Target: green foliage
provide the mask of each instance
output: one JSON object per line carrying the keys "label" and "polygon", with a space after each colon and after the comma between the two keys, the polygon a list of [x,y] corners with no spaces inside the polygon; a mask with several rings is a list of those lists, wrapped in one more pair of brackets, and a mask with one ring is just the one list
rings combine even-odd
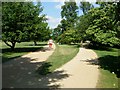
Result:
{"label": "green foliage", "polygon": [[74,42],[76,37],[76,31],[73,29],[71,28],[69,29],[62,34],[61,35],[59,38],[61,38],[57,41],[63,44],[71,44],[71,42]]}
{"label": "green foliage", "polygon": [[[44,35],[40,35],[45,32],[45,34],[47,30],[48,32],[48,27],[46,22],[44,21],[46,20],[45,15],[38,15],[42,12],[43,8],[42,9],[41,4],[40,2],[35,5],[31,2],[2,2],[2,39],[6,44],[6,45],[10,46],[13,51],[15,46],[15,45],[17,42],[28,41],[32,40],[35,41],[42,40],[40,39],[47,35],[42,36]],[[11,42],[11,44],[10,44],[7,42]],[[48,36],[48,33],[47,34]]]}
{"label": "green foliage", "polygon": [[70,21],[66,23],[74,23],[76,20],[77,14],[78,10],[77,12],[78,6],[77,8],[76,2],[72,2],[71,1],[63,3],[66,4],[62,6],[61,16],[63,19],[64,17],[66,21]]}
{"label": "green foliage", "polygon": [[[104,8],[105,9],[99,8],[95,8],[93,9],[92,9],[88,12],[89,14],[93,19],[92,23],[91,23],[86,31],[86,33],[89,37],[89,39],[97,43],[100,43],[104,45],[114,46],[115,45],[119,45],[120,43],[120,41],[118,37],[117,39],[117,34],[116,29],[113,22],[114,22],[112,18],[111,20],[112,16],[111,18],[112,14],[110,17],[109,14],[111,12],[107,11],[115,8],[111,8],[106,11],[108,12],[104,11],[107,9]],[[107,6],[105,7],[107,8]],[[114,15],[114,12],[113,13]]]}
{"label": "green foliage", "polygon": [[91,20],[92,22],[92,17],[88,14],[84,15],[83,15],[79,17],[76,28],[77,30],[77,34],[76,32],[77,36],[76,39],[79,41],[83,40],[84,42],[87,38],[88,39],[89,36],[86,34],[86,30],[87,30],[90,24],[91,22],[92,24]]}
{"label": "green foliage", "polygon": [[100,76],[98,80],[97,87],[98,88],[118,88],[118,78],[120,78],[120,70],[119,66],[120,62],[119,58],[120,58],[118,54],[119,49],[115,48],[103,49],[104,50],[100,49],[99,48],[98,46],[96,50],[95,48],[95,51],[98,55],[99,59],[98,57],[100,68]]}
{"label": "green foliage", "polygon": [[61,16],[62,18],[61,22],[58,26],[58,27],[54,29],[54,37],[58,38],[57,39],[57,42],[70,44],[72,42],[75,40],[75,36],[74,35],[76,31],[74,31],[76,26],[76,21],[78,17],[77,18],[78,6],[77,7],[76,2],[73,0],[69,0],[69,1],[66,2],[65,0],[64,4],[66,4],[62,6]]}
{"label": "green foliage", "polygon": [[92,8],[93,8],[93,5],[88,2],[82,2],[84,1],[80,2],[80,8],[83,12],[83,14],[87,14],[88,11]]}

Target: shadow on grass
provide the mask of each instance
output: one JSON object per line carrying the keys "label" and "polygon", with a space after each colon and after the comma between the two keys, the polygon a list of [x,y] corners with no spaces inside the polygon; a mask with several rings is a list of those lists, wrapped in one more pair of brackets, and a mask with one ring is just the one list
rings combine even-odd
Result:
{"label": "shadow on grass", "polygon": [[92,45],[91,44],[86,48],[93,49],[103,51],[104,50],[109,51],[113,51],[115,50],[110,47],[101,45],[102,46],[98,45],[100,46]]}
{"label": "shadow on grass", "polygon": [[33,52],[37,50],[40,50],[44,47],[25,47],[21,48],[15,48],[15,50],[13,51],[11,51],[11,48],[8,48],[2,49],[2,53],[11,52]]}
{"label": "shadow on grass", "polygon": [[99,59],[99,63],[100,67],[106,70],[108,70],[112,73],[113,71],[119,79],[120,77],[120,55],[119,57],[117,56],[106,55],[108,56],[100,57]]}
{"label": "shadow on grass", "polygon": [[[15,50],[13,51],[11,51],[11,48],[8,48],[2,49],[2,55],[3,53],[2,58],[2,63],[6,62],[12,59],[17,58],[23,55],[19,54],[21,55],[17,54],[20,53],[27,52],[25,53],[30,52],[34,52],[38,50],[43,50],[43,47],[22,47],[24,48],[20,47],[22,48],[15,48]],[[10,54],[13,56],[11,58],[4,55],[5,54]],[[13,53],[15,56],[12,55]]]}
{"label": "shadow on grass", "polygon": [[99,65],[100,67],[101,68],[105,70],[107,70],[111,72],[111,73],[115,73],[118,78],[120,78],[120,55],[119,57],[117,56],[106,55],[106,56],[98,58],[98,60],[94,59],[96,60],[88,60],[86,61],[90,63],[89,64],[95,65]]}
{"label": "shadow on grass", "polygon": [[38,44],[36,45],[32,44],[28,44],[31,46],[44,46],[48,44]]}
{"label": "shadow on grass", "polygon": [[10,58],[2,56],[2,63],[4,63],[13,59],[16,58],[21,57],[19,56],[12,57]]}
{"label": "shadow on grass", "polygon": [[[60,86],[61,85],[56,83],[56,82],[62,79],[69,77],[69,75],[64,73],[66,72],[62,70],[60,71],[55,71],[55,72],[42,76],[44,75],[40,75],[35,71],[39,68],[40,70],[40,66],[44,65],[44,69],[43,70],[47,69],[48,67],[49,69],[49,64],[46,64],[45,66],[45,62],[40,62],[34,63],[30,62],[30,61],[34,60],[27,57],[19,57],[21,58],[14,59],[9,62],[4,63],[2,66],[2,87],[5,88],[59,88]],[[45,70],[44,72],[46,72]]]}

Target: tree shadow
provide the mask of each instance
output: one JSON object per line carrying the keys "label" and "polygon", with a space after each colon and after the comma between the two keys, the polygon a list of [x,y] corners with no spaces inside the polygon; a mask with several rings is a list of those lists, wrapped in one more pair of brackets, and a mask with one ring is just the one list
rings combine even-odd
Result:
{"label": "tree shadow", "polygon": [[59,88],[61,86],[58,82],[57,84],[56,82],[65,78],[69,77],[69,75],[65,73],[66,72],[62,70],[60,71],[55,71],[55,72],[42,76],[44,75],[40,75],[35,71],[41,66],[42,66],[43,63],[46,63],[44,62],[31,63],[30,61],[34,59],[32,59],[27,57],[20,57],[15,59],[14,59],[9,62],[4,63],[2,66],[2,87],[5,88]]}
{"label": "tree shadow", "polygon": [[99,65],[100,67],[101,68],[105,70],[107,70],[111,72],[111,73],[115,73],[118,78],[120,78],[120,56],[118,56],[106,55],[106,56],[98,58],[98,60],[94,59],[85,61],[90,63],[88,64],[95,65]]}
{"label": "tree shadow", "polygon": [[99,63],[98,59],[91,59],[89,61],[89,59],[84,61],[88,62],[89,65],[99,65]]}
{"label": "tree shadow", "polygon": [[[12,52],[10,48],[8,48],[2,49],[2,55],[3,53],[2,58],[2,63],[6,62],[15,58],[17,58],[21,56],[21,55],[18,54],[18,56],[17,53],[20,53],[27,52],[25,53],[30,52],[35,52],[39,51],[44,52],[52,50],[48,47],[23,47],[21,48],[15,48],[14,52],[13,50]],[[16,54],[17,55],[16,56],[8,57],[3,54],[7,54],[6,53],[12,54]]]}
{"label": "tree shadow", "polygon": [[36,45],[32,44],[28,44],[31,46],[44,46],[48,44],[38,44]]}
{"label": "tree shadow", "polygon": [[108,56],[101,57],[98,59],[99,61],[100,68],[102,68],[106,70],[109,70],[110,72],[114,72],[119,79],[120,77],[120,56],[116,56],[106,55]]}
{"label": "tree shadow", "polygon": [[15,50],[13,51],[11,51],[11,48],[8,48],[2,49],[2,53],[11,52],[33,52],[37,50],[42,50],[44,48],[42,47],[22,47],[20,48],[15,48]]}
{"label": "tree shadow", "polygon": [[90,49],[98,50],[102,51],[103,50],[110,51],[114,51],[111,47],[100,45],[94,45],[90,44],[86,47]]}

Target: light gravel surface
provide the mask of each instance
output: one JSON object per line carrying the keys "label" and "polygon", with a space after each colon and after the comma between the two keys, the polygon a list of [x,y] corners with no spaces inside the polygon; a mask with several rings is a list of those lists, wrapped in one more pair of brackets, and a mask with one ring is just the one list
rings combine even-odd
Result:
{"label": "light gravel surface", "polygon": [[[64,74],[68,74],[68,77],[60,80],[56,82],[56,83],[60,85],[61,88],[96,88],[96,86],[98,79],[99,74],[98,65],[96,65],[97,63],[97,58],[98,58],[96,54],[93,50],[82,48],[80,48],[78,54],[69,62],[58,69],[55,71],[62,71],[60,70],[64,71]],[[54,84],[53,82],[52,84]]]}

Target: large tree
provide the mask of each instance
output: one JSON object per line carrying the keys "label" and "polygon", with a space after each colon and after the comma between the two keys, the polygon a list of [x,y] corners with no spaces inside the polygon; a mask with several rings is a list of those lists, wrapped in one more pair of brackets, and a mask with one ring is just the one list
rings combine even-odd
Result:
{"label": "large tree", "polygon": [[[31,40],[36,41],[36,39],[40,38],[39,34],[41,29],[40,25],[41,26],[42,26],[44,22],[43,23],[44,17],[42,16],[38,17],[40,13],[41,11],[42,13],[42,8],[40,3],[37,3],[36,7],[32,2],[3,2],[2,5],[2,40],[9,46],[10,46],[13,51],[15,47],[15,44],[18,42],[24,41],[28,40],[26,41],[33,39]],[[42,28],[43,30],[43,27]]]}
{"label": "large tree", "polygon": [[115,16],[115,7],[113,7],[117,4],[111,3],[107,3],[103,4],[102,2],[102,5],[98,8],[91,9],[89,12],[89,15],[94,19],[90,22],[92,22],[89,26],[87,30],[86,31],[88,37],[89,35],[89,40],[90,40],[96,44],[96,43],[100,45],[102,44],[103,45],[107,45],[111,46],[118,45],[120,44],[120,40],[117,36],[118,31],[116,27],[114,18]]}

